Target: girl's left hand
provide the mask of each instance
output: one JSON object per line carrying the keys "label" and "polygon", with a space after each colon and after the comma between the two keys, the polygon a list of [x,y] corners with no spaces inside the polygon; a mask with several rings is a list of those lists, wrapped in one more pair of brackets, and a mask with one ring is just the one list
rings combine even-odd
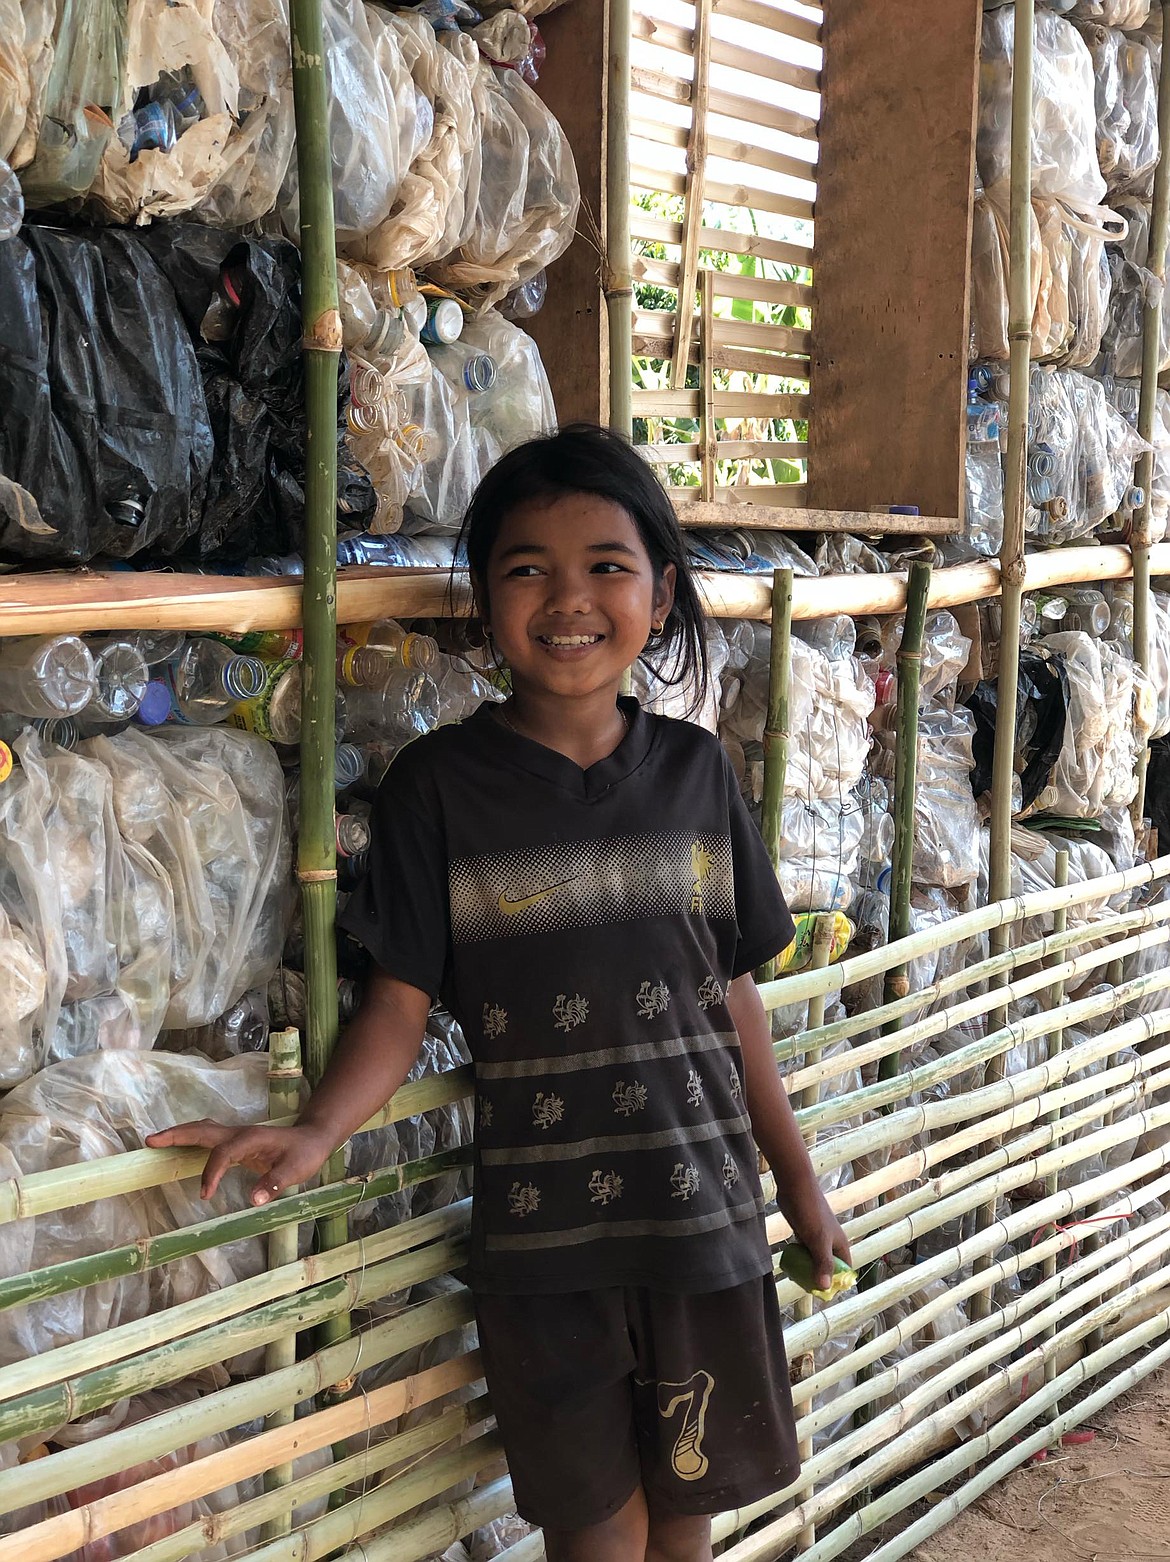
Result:
{"label": "girl's left hand", "polygon": [[852,1263],[849,1240],[822,1194],[819,1208],[811,1219],[801,1222],[794,1232],[812,1256],[817,1288],[827,1290],[832,1284],[835,1258],[841,1258],[847,1265]]}

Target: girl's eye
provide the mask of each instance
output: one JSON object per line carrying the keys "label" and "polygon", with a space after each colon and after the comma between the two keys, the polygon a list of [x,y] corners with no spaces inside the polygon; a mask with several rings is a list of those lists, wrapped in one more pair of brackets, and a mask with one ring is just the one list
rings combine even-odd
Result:
{"label": "girl's eye", "polygon": [[600,561],[592,567],[591,573],[597,573],[601,572],[606,573],[626,573],[628,572],[624,566],[614,561]]}
{"label": "girl's eye", "polygon": [[533,564],[521,564],[514,567],[507,572],[507,578],[532,578],[540,573],[538,567]]}

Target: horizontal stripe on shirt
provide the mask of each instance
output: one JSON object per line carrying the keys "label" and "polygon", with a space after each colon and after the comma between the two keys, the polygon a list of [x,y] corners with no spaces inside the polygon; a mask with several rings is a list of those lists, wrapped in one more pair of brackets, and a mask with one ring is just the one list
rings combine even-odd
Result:
{"label": "horizontal stripe on shirt", "polygon": [[481,1080],[504,1079],[571,1073],[606,1067],[644,1062],[721,1050],[739,1050],[738,1033],[732,1031],[638,1043],[621,1047],[601,1048],[557,1057],[548,1055],[496,1062],[476,1062],[477,1077]]}
{"label": "horizontal stripe on shirt", "polygon": [[670,1146],[702,1142],[725,1135],[741,1135],[750,1132],[750,1121],[745,1113],[736,1118],[713,1121],[648,1133],[632,1130],[622,1134],[600,1136],[558,1144],[553,1142],[480,1151],[480,1160],[485,1165],[529,1164],[569,1160],[588,1155],[641,1152]]}
{"label": "horizontal stripe on shirt", "polygon": [[763,1213],[765,1207],[762,1197],[756,1197],[750,1202],[716,1211],[711,1214],[683,1219],[654,1219],[600,1222],[586,1226],[542,1232],[530,1231],[519,1233],[487,1233],[485,1240],[486,1251],[530,1251],[544,1248],[574,1246],[608,1238],[681,1237],[697,1235],[754,1219]]}

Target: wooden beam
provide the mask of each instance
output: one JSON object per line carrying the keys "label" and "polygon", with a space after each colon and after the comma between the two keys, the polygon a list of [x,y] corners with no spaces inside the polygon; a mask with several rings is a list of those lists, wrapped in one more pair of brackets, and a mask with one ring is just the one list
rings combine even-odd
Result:
{"label": "wooden beam", "polygon": [[[671,490],[671,498],[678,510],[680,525],[685,529],[785,530],[789,532],[848,533],[866,536],[893,535],[948,535],[960,530],[958,517],[891,515],[885,512],[832,512],[806,507],[807,486],[795,483],[788,485],[754,485],[716,489],[713,503],[686,497],[700,494],[697,488]],[[758,493],[772,502],[756,502],[751,495]],[[791,490],[792,504],[785,503],[784,489]]]}
{"label": "wooden beam", "polygon": [[700,499],[709,502],[715,498],[715,453],[717,437],[714,397],[714,373],[712,361],[715,334],[714,313],[714,296],[709,279],[712,272],[704,271],[701,281],[700,366]]}
{"label": "wooden beam", "polygon": [[904,502],[941,517],[963,514],[971,208],[982,3],[968,0],[940,7],[935,0],[837,0],[826,10],[818,177],[812,393],[816,410],[810,423],[809,502],[827,510],[864,510],[878,503]]}
{"label": "wooden beam", "polygon": [[520,322],[539,346],[561,424],[578,421],[606,424],[609,420],[609,357],[607,321],[601,291],[600,235],[606,231],[605,169],[606,161],[604,111],[608,65],[608,0],[576,0],[571,4],[541,16],[540,27],[548,49],[537,90],[559,120],[573,150],[581,191],[581,208],[576,236],[569,248],[548,270],[548,293],[545,305],[534,318]]}

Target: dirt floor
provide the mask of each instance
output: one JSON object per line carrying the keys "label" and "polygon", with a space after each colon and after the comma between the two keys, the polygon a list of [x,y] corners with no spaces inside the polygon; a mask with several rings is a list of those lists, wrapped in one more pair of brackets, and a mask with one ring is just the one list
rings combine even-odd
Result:
{"label": "dirt floor", "polygon": [[911,1562],[1149,1562],[1170,1558],[1170,1373],[1163,1372],[1146,1381],[1088,1423],[1097,1432],[1093,1441],[1052,1450],[1044,1462],[1028,1464],[978,1500],[953,1523],[912,1553]]}

